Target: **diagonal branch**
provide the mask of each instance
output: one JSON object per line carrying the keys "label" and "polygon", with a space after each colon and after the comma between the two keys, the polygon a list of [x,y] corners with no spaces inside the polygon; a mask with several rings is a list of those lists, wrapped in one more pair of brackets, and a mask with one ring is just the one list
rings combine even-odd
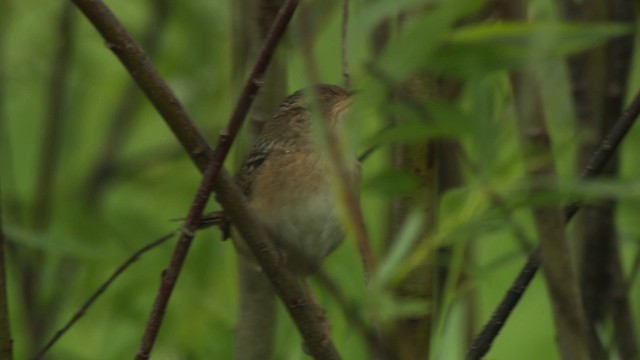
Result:
{"label": "diagonal branch", "polygon": [[59,329],[50,340],[38,353],[34,358],[37,359],[41,359],[53,346],[86,312],[93,304],[108,288],[126,269],[134,263],[145,253],[155,248],[170,239],[175,235],[175,231],[157,239],[152,242],[145,245],[137,250],[124,261],[103,284],[99,286],[93,294],[89,297],[69,320],[66,324]]}
{"label": "diagonal branch", "polygon": [[[475,339],[467,354],[467,359],[481,359],[489,350],[493,342],[516,306],[536,273],[540,265],[539,247],[529,255],[528,260],[516,278],[480,334]],[[596,150],[592,155],[582,173],[582,180],[594,178],[602,172],[608,160],[617,150],[624,138],[636,121],[640,113],[640,90],[629,106],[628,106]],[[565,224],[569,222],[580,208],[580,202],[573,202],[566,206],[564,210]]]}
{"label": "diagonal branch", "polygon": [[[253,72],[243,92],[244,96],[239,101],[227,131],[221,135],[220,153],[215,155],[203,136],[179,102],[149,61],[141,48],[133,41],[119,21],[100,0],[73,0],[106,40],[109,47],[115,53],[156,108],[201,171],[205,171],[205,175],[188,216],[169,268],[165,274],[162,289],[170,289],[177,278],[178,273],[174,271],[180,268],[192,238],[208,195],[206,190],[212,186],[218,195],[218,199],[245,241],[253,251],[257,261],[271,281],[297,326],[311,354],[317,359],[340,359],[331,341],[325,337],[324,332],[316,317],[317,310],[297,281],[287,270],[279,260],[273,247],[262,228],[257,222],[248,207],[246,200],[229,175],[221,166],[224,155],[225,147],[229,148],[245,114],[238,110],[244,106],[248,107],[260,84],[260,78],[255,76],[257,72]],[[272,31],[283,31],[286,24],[298,4],[298,0],[289,0],[283,7],[272,27]],[[268,58],[260,57],[254,69],[268,65]],[[137,358],[144,359],[149,357],[143,346]],[[151,332],[158,332],[153,327],[160,324],[151,324]],[[271,44],[275,45],[278,41],[272,40]],[[269,35],[265,45],[270,43]],[[236,123],[232,119],[239,119]]]}
{"label": "diagonal branch", "polygon": [[[560,206],[556,204],[532,206],[532,214],[539,241],[541,263],[550,300],[556,333],[556,338],[562,359],[595,359],[599,343],[590,338],[589,328],[583,308],[578,280],[574,269],[564,225]],[[539,86],[533,69],[525,69],[511,72],[509,77],[513,89],[518,131],[520,135],[526,172],[530,182],[532,195],[541,194],[543,190],[535,183],[535,179],[546,176],[554,182],[557,174],[551,153],[551,140],[547,128]]]}

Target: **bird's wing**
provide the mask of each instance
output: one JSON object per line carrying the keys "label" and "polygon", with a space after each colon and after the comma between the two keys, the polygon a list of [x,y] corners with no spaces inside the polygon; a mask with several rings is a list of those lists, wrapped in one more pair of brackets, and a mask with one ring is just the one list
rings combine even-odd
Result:
{"label": "bird's wing", "polygon": [[246,197],[250,198],[252,191],[254,179],[269,156],[269,152],[264,149],[254,149],[249,154],[235,177],[236,182]]}

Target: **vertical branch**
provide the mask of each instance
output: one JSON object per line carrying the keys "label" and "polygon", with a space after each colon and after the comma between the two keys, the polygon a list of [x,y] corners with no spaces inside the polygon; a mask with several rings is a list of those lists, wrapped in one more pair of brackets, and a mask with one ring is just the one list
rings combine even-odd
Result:
{"label": "vertical branch", "polygon": [[[611,248],[609,262],[605,264],[611,279],[611,301],[610,310],[614,326],[615,342],[620,357],[624,360],[637,359],[640,353],[636,328],[633,321],[634,317],[631,308],[624,273],[618,237],[615,233],[615,205],[609,202],[605,206],[607,217],[606,225],[613,230],[609,243]],[[606,90],[602,112],[602,125],[600,129],[600,137],[604,138],[606,134],[614,125],[617,118],[621,115],[626,97],[634,44],[633,35],[628,35],[612,40],[606,47],[606,74],[604,86]],[[633,8],[630,0],[616,0],[608,2],[611,20],[631,23],[635,21]],[[610,168],[611,175],[615,176],[618,172],[617,161]]]}
{"label": "vertical branch", "polygon": [[[2,175],[5,169],[0,168],[0,359],[9,360],[13,359],[13,346],[8,306],[6,262],[6,250],[2,216],[4,200],[2,197]],[[3,1],[0,5],[0,142],[4,143],[5,139],[9,137],[4,133],[5,119],[5,92],[4,85],[5,63],[4,54],[6,54],[5,43],[6,24],[8,20],[9,6],[7,1]],[[3,149],[0,148],[0,164],[4,156]]]}
{"label": "vertical branch", "polygon": [[[400,360],[407,360],[428,357],[433,348],[432,339],[441,310],[444,288],[448,279],[448,259],[451,252],[450,247],[439,247],[428,256],[424,256],[420,261],[402,280],[394,289],[395,295],[402,299],[423,301],[432,305],[424,314],[399,317],[393,325],[393,342]],[[428,140],[422,143],[394,145],[392,149],[392,159],[394,166],[411,174],[419,183],[418,187],[411,197],[397,198],[392,200],[391,207],[389,244],[398,237],[394,235],[399,233],[411,209],[418,208],[424,216],[419,234],[412,245],[416,248],[428,241],[428,236],[436,227],[438,206],[441,193],[445,190],[441,185],[442,179],[453,180],[455,166],[443,166],[442,159],[446,157],[446,150],[444,144],[435,140]],[[439,92],[434,74],[417,74],[399,88],[394,88],[393,98],[397,99],[407,94],[422,111],[424,103],[434,98]],[[401,12],[397,17],[398,26],[400,30],[411,15],[406,12]],[[424,121],[429,121],[427,112],[421,111]],[[400,123],[405,119],[394,117],[392,123]],[[445,170],[452,170],[450,174],[443,174]]]}
{"label": "vertical branch", "polygon": [[[105,135],[101,151],[97,157],[96,164],[90,172],[85,186],[87,192],[85,200],[87,207],[96,207],[100,204],[105,187],[113,177],[117,159],[125,144],[134,121],[135,112],[143,102],[143,97],[139,89],[134,82],[129,82],[123,91],[111,116],[110,125]],[[165,26],[169,13],[170,0],[152,0],[152,10],[141,43],[146,50],[150,57],[154,57],[158,51],[161,40],[165,30]]]}
{"label": "vertical branch", "polygon": [[[275,342],[277,316],[274,290],[263,272],[258,269],[243,257],[238,256],[239,310],[235,331],[234,356],[236,360],[272,359]],[[235,39],[233,49],[233,63],[234,83],[241,84],[247,69],[259,54],[260,49],[283,1],[279,0],[244,0],[232,2],[233,35]],[[259,131],[272,112],[286,95],[287,89],[286,56],[279,56],[277,51],[264,77],[264,88],[256,97],[250,117],[250,143]],[[280,52],[284,50],[281,43]]]}
{"label": "vertical branch", "polygon": [[[614,323],[615,341],[620,356],[624,359],[635,359],[639,353],[633,322],[628,320],[633,318],[625,288],[625,283],[617,233],[615,225],[616,202],[612,199],[605,199],[598,203],[586,205],[578,221],[578,266],[583,300],[587,317],[593,324],[603,324],[610,315]],[[611,41],[607,44],[572,56],[567,61],[571,83],[574,107],[581,129],[589,131],[589,136],[582,140],[578,157],[579,166],[584,166],[590,154],[613,125],[622,112],[629,74],[633,44],[632,34]],[[630,1],[624,0],[575,3],[561,0],[566,18],[575,21],[616,21],[632,23],[633,19],[633,11]],[[618,157],[616,153],[602,173],[605,177],[616,177],[618,173]]]}
{"label": "vertical branch", "polygon": [[[577,278],[572,265],[572,259],[564,229],[563,214],[559,205],[549,204],[534,207],[532,211],[540,246],[540,258],[552,307],[557,339],[561,357],[566,360],[575,359],[596,359],[596,352],[590,348],[591,342]],[[526,170],[532,187],[531,191],[533,196],[543,194],[544,190],[540,189],[536,183],[538,179],[546,178],[554,182],[556,177],[550,137],[546,125],[540,89],[532,69],[524,69],[511,72],[510,78],[517,118],[517,126],[521,139]],[[512,3],[505,6],[507,19],[526,21],[526,9],[521,1],[517,4]]]}
{"label": "vertical branch", "polygon": [[13,340],[11,334],[11,330],[8,307],[6,266],[5,259],[6,250],[4,233],[2,223],[2,212],[1,181],[0,184],[0,359],[9,360],[13,359]]}
{"label": "vertical branch", "polygon": [[[295,278],[284,267],[266,234],[253,215],[242,193],[227,172],[219,168],[225,151],[214,153],[183,107],[149,61],[138,44],[133,41],[119,21],[103,2],[95,0],[73,0],[76,5],[95,26],[156,108],[200,170],[206,173],[188,217],[171,266],[167,271],[163,287],[159,291],[161,304],[153,309],[154,316],[150,317],[149,332],[150,336],[146,336],[137,358],[146,359],[160,324],[153,319],[161,319],[163,312],[192,238],[194,230],[198,225],[204,203],[208,197],[207,189],[213,184],[219,201],[249,247],[284,303],[287,310],[295,322],[312,355],[320,359],[336,359],[340,358],[317,318],[318,309],[308,297]],[[282,8],[270,34],[271,41],[265,43],[266,50],[278,43],[271,35],[282,34],[299,1],[288,0]],[[240,123],[243,119],[239,115],[248,110],[240,105],[250,105],[261,78],[251,76],[245,88],[253,91],[245,91],[232,118]],[[253,69],[264,69],[268,62],[268,57],[261,57]],[[230,134],[219,146],[229,146],[233,138]]]}
{"label": "vertical branch", "polygon": [[70,60],[73,42],[73,10],[69,3],[65,3],[60,16],[59,33],[60,44],[54,57],[50,73],[48,106],[45,116],[43,131],[44,135],[40,155],[40,163],[38,171],[36,186],[34,190],[34,211],[33,226],[35,230],[42,231],[47,228],[51,219],[53,202],[51,198],[55,184],[56,172],[58,165],[65,111],[65,90],[67,86]]}
{"label": "vertical branch", "polygon": [[[34,198],[33,220],[32,225],[36,232],[45,232],[52,218],[53,201],[52,197],[55,185],[56,171],[58,167],[65,112],[65,99],[73,42],[73,10],[70,4],[65,3],[62,7],[58,25],[59,39],[59,44],[52,63],[49,82],[48,104],[43,127],[43,138],[41,146],[40,159],[35,186],[33,190]],[[20,282],[25,309],[31,344],[31,348],[36,349],[42,341],[46,328],[45,316],[51,317],[54,312],[47,308],[41,308],[36,299],[40,284],[40,267],[44,253],[37,251],[27,252],[20,256],[22,278]]]}
{"label": "vertical branch", "polygon": [[[531,252],[526,263],[522,268],[498,306],[494,311],[490,319],[485,325],[481,333],[477,335],[467,354],[469,360],[482,358],[490,349],[493,342],[505,324],[540,267],[540,247]],[[583,180],[591,179],[599,175],[603,170],[608,161],[618,150],[625,137],[636,122],[640,113],[640,92],[636,92],[632,101],[625,109],[614,125],[594,152],[581,174]],[[570,222],[580,208],[580,203],[574,202],[564,207],[564,223]]]}
{"label": "vertical branch", "polygon": [[[435,143],[429,142],[415,145],[399,146],[394,150],[394,164],[400,168],[407,170],[420,181],[420,186],[412,199],[396,199],[393,203],[391,223],[391,234],[397,234],[411,206],[418,206],[424,214],[424,219],[418,240],[426,239],[424,235],[433,229],[436,221],[438,164]],[[432,326],[436,315],[432,310],[425,314],[408,317],[400,317],[394,325],[394,331],[393,342],[400,359],[407,360],[427,357],[431,348]],[[437,265],[434,256],[425,257],[420,264],[411,270],[394,291],[400,298],[437,302],[437,289],[441,284],[436,274]],[[421,246],[417,242],[413,246]]]}
{"label": "vertical branch", "polygon": [[272,358],[276,332],[276,310],[275,295],[272,287],[264,273],[242,256],[238,256],[239,310],[235,331],[234,343],[234,360],[245,360],[262,359],[267,360]]}
{"label": "vertical branch", "polygon": [[[581,301],[577,278],[574,273],[568,244],[564,231],[564,223],[560,206],[552,205],[533,207],[533,215],[540,243],[542,265],[551,301],[559,348],[562,359],[595,359],[594,355],[589,348],[590,340],[587,329],[587,325]],[[532,186],[532,195],[542,194],[542,190],[537,188],[536,180],[545,177],[552,179],[556,177],[550,147],[550,139],[546,128],[539,91],[533,76],[525,71],[511,73],[511,81],[515,99],[519,130],[523,143],[525,162]],[[533,97],[533,104],[526,100]],[[543,158],[544,164],[539,163]]]}
{"label": "vertical branch", "polygon": [[350,88],[350,78],[348,61],[347,46],[347,34],[348,30],[349,10],[350,0],[342,0],[342,10],[341,33],[341,58],[342,68],[343,86],[346,90]]}
{"label": "vertical branch", "polygon": [[[280,9],[267,35],[257,60],[244,86],[229,120],[226,131],[221,134],[217,148],[211,159],[211,163],[206,170],[183,227],[183,233],[176,245],[169,265],[163,274],[162,281],[147,323],[138,354],[136,358],[141,360],[149,357],[164,317],[165,311],[183,265],[195,232],[198,228],[203,211],[225,159],[257,92],[262,85],[264,75],[277,45],[284,34],[286,28],[298,4],[298,0],[288,0]],[[310,329],[309,333],[305,334],[305,327],[300,327],[304,335],[310,335],[310,351],[329,356],[337,355],[331,344],[321,344],[318,340],[319,335],[316,328]],[[251,239],[245,239],[253,251],[258,252],[266,247],[273,247],[268,243],[259,243],[252,246]],[[273,254],[273,260],[277,259],[275,250],[271,248],[268,253]],[[290,274],[284,274],[289,277],[295,282]],[[257,260],[263,265],[260,256]],[[275,266],[277,261],[270,265]]]}

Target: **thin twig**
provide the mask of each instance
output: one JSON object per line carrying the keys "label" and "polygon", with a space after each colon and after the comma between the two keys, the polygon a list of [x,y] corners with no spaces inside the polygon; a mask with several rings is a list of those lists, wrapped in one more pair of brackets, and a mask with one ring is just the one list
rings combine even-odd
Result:
{"label": "thin twig", "polygon": [[172,254],[169,264],[162,274],[161,281],[156,297],[147,321],[145,329],[136,358],[138,360],[149,359],[156,339],[163,321],[167,306],[176,284],[177,280],[185,261],[191,244],[199,225],[202,214],[211,194],[220,166],[216,167],[212,165],[206,170],[193,200],[184,224],[181,230],[181,234]]}
{"label": "thin twig", "polygon": [[159,246],[174,236],[175,232],[165,235],[160,238],[153,241],[140,248],[136,251],[116,269],[110,277],[101,285],[97,289],[81,306],[67,322],[65,325],[61,327],[47,343],[37,354],[33,359],[41,359],[55,344],[88,310],[91,306],[125,270],[140,258],[145,253]]}
{"label": "thin twig", "polygon": [[343,0],[342,5],[342,13],[341,36],[341,55],[342,69],[343,85],[345,89],[350,89],[350,79],[348,59],[347,48],[347,34],[348,30],[349,10],[349,0]]}
{"label": "thin twig", "polygon": [[[481,359],[489,350],[493,342],[518,303],[540,266],[539,253],[539,247],[529,255],[528,260],[481,332],[475,339],[467,354],[467,359]],[[601,143],[597,150],[593,153],[582,173],[582,180],[591,179],[600,174],[609,159],[617,150],[626,135],[635,123],[640,112],[640,92],[638,92],[633,100]],[[565,224],[570,221],[580,208],[580,202],[572,202],[564,208]]]}
{"label": "thin twig", "polygon": [[[339,196],[343,200],[346,210],[349,222],[352,227],[357,246],[360,254],[365,275],[368,281],[375,270],[376,266],[376,260],[368,237],[366,228],[358,197],[354,190],[353,182],[347,166],[353,166],[353,164],[346,164],[343,160],[340,141],[334,129],[330,128],[328,123],[324,121],[320,121],[320,125],[327,145],[327,150],[337,175]],[[306,73],[311,83],[319,83],[318,70],[313,51],[314,41],[312,32],[308,25],[311,21],[303,18],[300,27],[300,31],[303,35],[301,47],[302,47],[302,55]],[[311,16],[309,9],[300,16]]]}
{"label": "thin twig", "polygon": [[[228,172],[222,169],[217,177],[215,185],[218,200],[248,246],[252,249],[257,260],[273,285],[299,330],[312,355],[320,359],[337,359],[340,358],[331,341],[326,338],[324,330],[317,320],[317,308],[308,298],[296,279],[281,264],[266,234],[249,208],[246,200]],[[206,171],[214,158],[213,151],[200,131],[195,125],[180,103],[149,61],[138,44],[133,41],[124,28],[103,2],[96,0],[73,0],[97,29],[162,116],[200,171]],[[289,1],[284,5],[294,9],[299,1]]]}
{"label": "thin twig", "polygon": [[244,86],[229,120],[226,130],[220,134],[217,148],[212,158],[210,166],[206,170],[183,226],[182,234],[176,246],[169,265],[163,274],[162,281],[145,330],[136,359],[148,359],[163,320],[167,305],[186,257],[195,232],[198,228],[204,208],[214,187],[215,181],[232,144],[243,123],[257,92],[262,85],[263,77],[277,45],[283,34],[298,4],[298,0],[289,0],[281,8],[266,38],[258,58]]}

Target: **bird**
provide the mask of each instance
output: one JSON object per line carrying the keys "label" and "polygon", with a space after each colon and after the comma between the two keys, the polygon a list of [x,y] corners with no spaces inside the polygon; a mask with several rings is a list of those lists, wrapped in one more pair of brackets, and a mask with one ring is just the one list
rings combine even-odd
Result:
{"label": "bird", "polygon": [[[315,116],[326,123],[326,128],[339,136],[345,133],[345,115],[352,102],[352,92],[336,85],[319,84],[296,91],[285,99],[265,123],[234,178],[247,199],[250,207],[284,259],[286,265],[292,273],[305,277],[316,272],[325,258],[337,248],[345,236],[339,215],[339,204],[335,195],[332,174],[336,166],[314,127]],[[345,154],[351,186],[356,186],[360,178],[360,167],[355,154]],[[231,238],[238,252],[255,263],[250,250],[237,232],[231,226]],[[204,215],[201,224],[215,223],[219,214]]]}

